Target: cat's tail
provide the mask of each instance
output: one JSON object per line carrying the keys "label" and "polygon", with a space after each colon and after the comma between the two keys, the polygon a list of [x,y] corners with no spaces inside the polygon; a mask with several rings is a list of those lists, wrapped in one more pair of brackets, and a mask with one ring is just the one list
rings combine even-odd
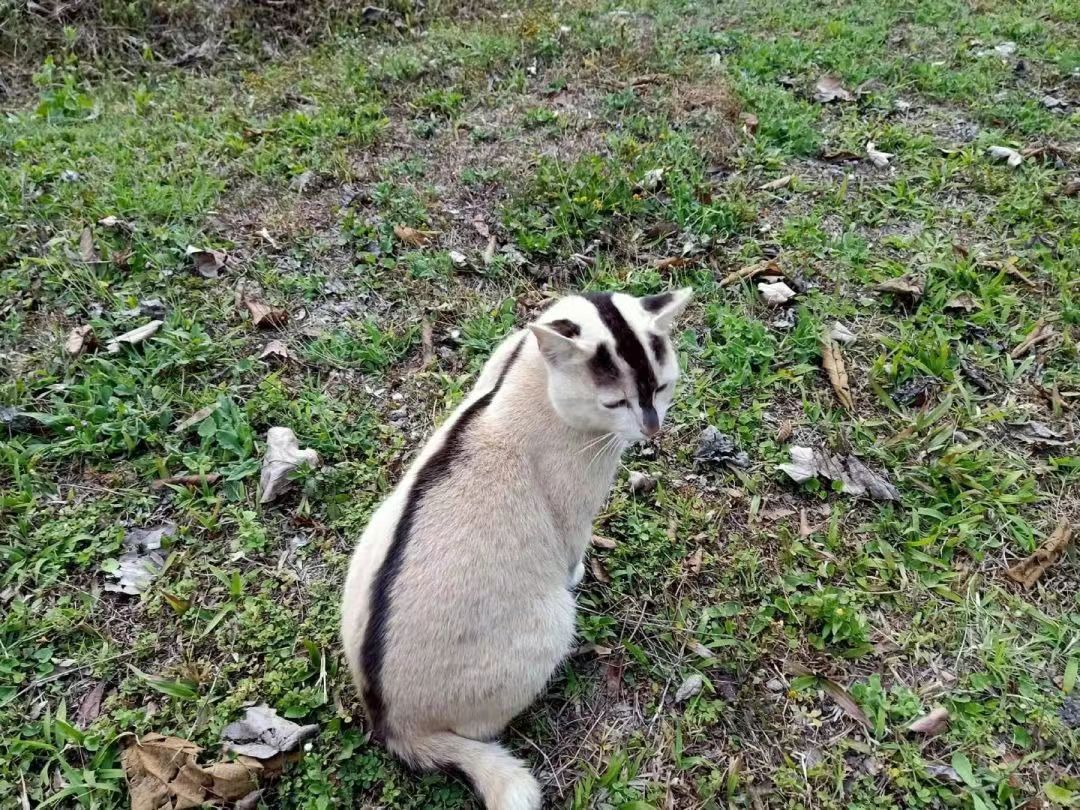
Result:
{"label": "cat's tail", "polygon": [[541,788],[522,761],[515,758],[498,743],[477,741],[447,732],[410,740],[388,738],[387,747],[411,765],[419,769],[456,768],[463,772],[484,801],[487,810],[541,810]]}

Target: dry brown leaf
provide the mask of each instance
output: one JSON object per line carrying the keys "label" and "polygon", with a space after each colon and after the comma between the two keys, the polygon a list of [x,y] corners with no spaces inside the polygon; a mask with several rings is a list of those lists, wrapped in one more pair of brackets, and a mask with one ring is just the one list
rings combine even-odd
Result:
{"label": "dry brown leaf", "polygon": [[799,535],[801,539],[807,539],[813,534],[813,530],[809,523],[806,509],[802,507],[799,511],[800,525]]}
{"label": "dry brown leaf", "polygon": [[796,292],[782,281],[772,283],[758,282],[758,289],[764,302],[768,305],[773,306],[782,306],[796,296]]}
{"label": "dry brown leaf", "polygon": [[393,230],[396,237],[401,241],[418,248],[428,245],[437,232],[433,231],[422,231],[403,225],[395,225]]}
{"label": "dry brown leaf", "polygon": [[197,474],[173,476],[154,480],[151,484],[151,490],[158,491],[164,489],[171,485],[195,488],[216,483],[222,476],[217,473],[210,473],[202,475]]}
{"label": "dry brown leaf", "polygon": [[852,410],[854,406],[853,399],[849,384],[848,376],[840,345],[831,339],[822,339],[821,346],[823,364],[838,400],[845,409]]}
{"label": "dry brown leaf", "polygon": [[763,184],[758,187],[759,190],[764,191],[770,191],[782,189],[790,184],[794,178],[794,175],[789,174]]}
{"label": "dry brown leaf", "polygon": [[667,270],[684,268],[690,264],[690,260],[684,257],[666,257],[655,262],[655,268],[662,271]]}
{"label": "dry brown leaf", "polygon": [[591,557],[590,562],[590,568],[594,579],[601,584],[609,584],[611,579],[602,561],[596,557]]}
{"label": "dry brown leaf", "polygon": [[272,307],[261,301],[255,299],[245,298],[244,303],[251,315],[253,325],[258,328],[283,328],[289,320],[289,313],[286,309]]}
{"label": "dry brown leaf", "polygon": [[687,557],[685,562],[688,573],[695,575],[699,574],[701,569],[703,557],[703,549],[699,547]]}
{"label": "dry brown leaf", "polygon": [[422,368],[426,368],[432,365],[435,359],[434,341],[432,325],[428,319],[424,316],[421,323],[422,361]]}
{"label": "dry brown leaf", "polygon": [[137,740],[122,753],[121,760],[128,785],[132,810],[178,810],[223,802],[237,802],[256,790],[263,766],[256,760],[244,756],[233,762],[217,762],[207,766],[198,765],[197,758],[202,749],[187,740],[150,733]]}
{"label": "dry brown leaf", "polygon": [[826,692],[848,716],[856,721],[866,729],[870,729],[872,725],[864,711],[849,693],[838,683],[828,678],[818,676],[822,686]]}
{"label": "dry brown leaf", "polygon": [[472,218],[471,223],[474,229],[482,238],[486,239],[491,237],[490,229],[484,218],[480,215],[477,215]]}
{"label": "dry brown leaf", "polygon": [[963,292],[950,299],[945,305],[945,310],[952,310],[970,312],[978,308],[978,304],[973,296],[967,292]]}
{"label": "dry brown leaf", "polygon": [[89,263],[99,262],[99,257],[94,245],[93,232],[89,226],[83,228],[80,235],[79,246],[80,256],[84,262]]}
{"label": "dry brown leaf", "polygon": [[1056,333],[1050,325],[1040,318],[1032,329],[1020,344],[1019,344],[1010,352],[1010,356],[1014,359],[1018,359],[1026,354],[1034,347],[1054,337]]}
{"label": "dry brown leaf", "polygon": [[1080,192],[1080,178],[1074,178],[1065,183],[1061,190],[1061,196],[1068,198],[1075,196]]}
{"label": "dry brown leaf", "polygon": [[615,540],[602,536],[593,534],[591,540],[591,544],[597,548],[607,550],[612,550],[617,547],[617,543]]}
{"label": "dry brown leaf", "polygon": [[820,103],[830,103],[834,101],[840,101],[849,102],[854,100],[852,93],[843,87],[839,78],[830,74],[825,74],[820,77],[815,85],[814,100]]}
{"label": "dry brown leaf", "polygon": [[784,443],[792,436],[794,429],[794,424],[789,420],[785,420],[779,427],[775,439],[779,443]]}
{"label": "dry brown leaf", "polygon": [[1018,280],[1027,286],[1033,289],[1038,289],[1040,285],[1025,274],[1018,266],[1020,260],[1018,256],[1012,255],[1003,260],[981,259],[978,263],[979,266],[988,268],[1002,272],[1009,276]]}
{"label": "dry brown leaf", "polygon": [[908,732],[919,734],[929,738],[936,736],[946,731],[949,725],[949,711],[943,707],[936,707],[930,712],[911,723],[907,728]]}
{"label": "dry brown leaf", "polygon": [[757,116],[752,113],[742,113],[740,116],[743,130],[749,135],[753,135],[757,130],[759,123]]}
{"label": "dry brown leaf", "polygon": [[1047,539],[1040,548],[1031,555],[1008,569],[1006,573],[1009,578],[1026,588],[1030,589],[1060,558],[1069,544],[1072,536],[1073,529],[1068,520],[1063,518],[1059,522],[1054,531]]}
{"label": "dry brown leaf", "polygon": [[228,257],[226,253],[218,250],[198,248],[189,245],[185,252],[192,260],[195,271],[204,278],[213,279],[219,278],[219,271],[225,267]]}
{"label": "dry brown leaf", "polygon": [[279,363],[285,363],[291,360],[292,356],[289,351],[287,346],[283,341],[274,339],[267,343],[258,357],[261,360],[273,361]]}
{"label": "dry brown leaf", "polygon": [[105,681],[98,681],[87,693],[82,699],[77,710],[75,718],[75,726],[84,731],[100,714],[102,701],[104,697],[106,685]]}
{"label": "dry brown leaf", "polygon": [[65,352],[70,356],[75,357],[92,348],[96,345],[96,339],[94,334],[90,325],[83,325],[74,328],[69,334],[65,342]]}
{"label": "dry brown leaf", "polygon": [[924,289],[924,282],[919,278],[906,275],[896,278],[887,280],[876,285],[875,289],[881,292],[885,292],[908,297],[916,301],[922,297]]}
{"label": "dry brown leaf", "polygon": [[769,259],[754,264],[743,267],[727,275],[720,283],[720,287],[725,287],[742,280],[748,280],[765,273],[774,273],[782,276],[783,274],[775,260]]}
{"label": "dry brown leaf", "polygon": [[122,344],[133,345],[138,345],[157,332],[163,323],[163,320],[152,320],[146,324],[114,338],[107,345],[107,351],[111,354],[119,353]]}

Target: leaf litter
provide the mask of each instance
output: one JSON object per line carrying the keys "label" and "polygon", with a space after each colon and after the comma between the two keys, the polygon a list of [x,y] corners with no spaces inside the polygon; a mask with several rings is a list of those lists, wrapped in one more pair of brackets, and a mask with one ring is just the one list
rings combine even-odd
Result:
{"label": "leaf litter", "polygon": [[873,472],[857,457],[850,454],[843,457],[811,448],[793,445],[789,449],[791,462],[778,465],[795,483],[803,483],[818,477],[841,482],[841,492],[854,496],[867,496],[875,500],[900,501],[900,493],[886,475]]}
{"label": "leaf litter", "polygon": [[823,74],[816,83],[813,99],[820,103],[831,103],[836,101],[849,102],[854,100],[853,94],[843,86],[839,78],[830,74]]}
{"label": "leaf litter", "polygon": [[823,365],[839,402],[846,410],[853,410],[854,404],[845,363],[839,344],[830,339],[823,339],[820,344]]}
{"label": "leaf litter", "polygon": [[269,503],[278,498],[291,485],[288,476],[302,465],[318,467],[320,463],[319,454],[313,449],[300,449],[295,433],[289,428],[280,426],[270,428],[267,435],[267,448],[262,465],[260,480],[260,504]]}
{"label": "leaf litter", "polygon": [[1034,553],[1007,569],[1006,574],[1010,579],[1028,589],[1032,588],[1038,581],[1063,555],[1072,538],[1073,529],[1067,518],[1062,518],[1050,536]]}
{"label": "leaf litter", "polygon": [[97,343],[92,327],[89,325],[82,325],[73,328],[66,339],[64,347],[66,354],[72,357],[77,357],[86,351],[94,348]]}
{"label": "leaf litter", "polygon": [[198,248],[194,246],[188,246],[185,253],[192,260],[195,271],[201,276],[208,279],[218,279],[221,270],[225,268],[228,257],[225,252],[207,248]]}
{"label": "leaf litter", "polygon": [[294,751],[305,740],[318,733],[318,726],[313,724],[302,726],[279,716],[275,710],[264,704],[247,708],[242,718],[227,725],[222,731],[221,738],[226,751],[263,760],[269,760],[279,755]]}
{"label": "leaf litter", "polygon": [[105,590],[130,595],[138,595],[146,591],[164,568],[165,556],[161,551],[164,538],[176,536],[176,524],[169,523],[148,529],[137,529],[126,532],[123,544],[125,551],[120,557],[117,568],[109,574],[118,581],[104,584]]}
{"label": "leaf litter", "polygon": [[748,454],[737,446],[735,441],[731,436],[720,431],[714,426],[708,426],[699,435],[697,447],[694,456],[695,462],[699,462],[718,465],[728,465],[739,468],[745,468],[750,466],[750,460]]}
{"label": "leaf litter", "polygon": [[156,333],[163,324],[163,320],[153,320],[145,324],[122,334],[109,341],[106,348],[109,354],[114,354],[119,353],[122,345],[129,345],[134,346],[142,343]]}

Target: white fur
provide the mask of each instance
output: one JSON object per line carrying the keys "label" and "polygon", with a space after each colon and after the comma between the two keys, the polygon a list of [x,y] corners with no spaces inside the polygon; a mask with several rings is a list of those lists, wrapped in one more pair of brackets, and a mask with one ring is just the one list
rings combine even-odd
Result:
{"label": "white fur", "polygon": [[[522,348],[488,407],[468,426],[448,476],[426,493],[414,518],[400,573],[392,589],[381,680],[388,748],[416,767],[456,765],[469,775],[490,810],[535,810],[540,807],[540,787],[523,765],[491,740],[542,691],[572,644],[575,624],[573,589],[585,572],[582,562],[592,531],[592,522],[609,491],[623,447],[643,434],[632,383],[599,389],[588,373],[587,361],[600,342],[612,343],[592,304],[578,297],[562,299],[540,319],[540,324],[566,318],[581,326],[581,335],[570,340],[542,326],[509,336],[493,353],[470,395],[429,441],[398,486],[375,513],[355,551],[346,583],[342,620],[345,653],[357,686],[365,688],[360,656],[370,607],[371,585],[385,557],[413,481],[427,459],[443,445],[448,430],[473,401],[491,391],[519,342]],[[649,331],[665,333],[690,296],[682,290],[664,313],[650,314],[632,297],[615,295],[615,304],[647,348]],[[673,348],[668,343],[665,364],[656,368],[657,382],[669,384],[665,395],[657,395],[656,408],[662,420],[678,371]],[[612,410],[603,404],[625,397],[629,405]]]}

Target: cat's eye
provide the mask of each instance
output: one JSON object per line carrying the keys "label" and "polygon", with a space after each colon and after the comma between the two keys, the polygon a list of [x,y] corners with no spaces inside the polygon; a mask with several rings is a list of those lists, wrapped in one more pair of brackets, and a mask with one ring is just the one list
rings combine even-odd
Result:
{"label": "cat's eye", "polygon": [[629,406],[628,405],[628,401],[626,399],[622,399],[612,403],[603,403],[605,407],[611,409],[615,409]]}

